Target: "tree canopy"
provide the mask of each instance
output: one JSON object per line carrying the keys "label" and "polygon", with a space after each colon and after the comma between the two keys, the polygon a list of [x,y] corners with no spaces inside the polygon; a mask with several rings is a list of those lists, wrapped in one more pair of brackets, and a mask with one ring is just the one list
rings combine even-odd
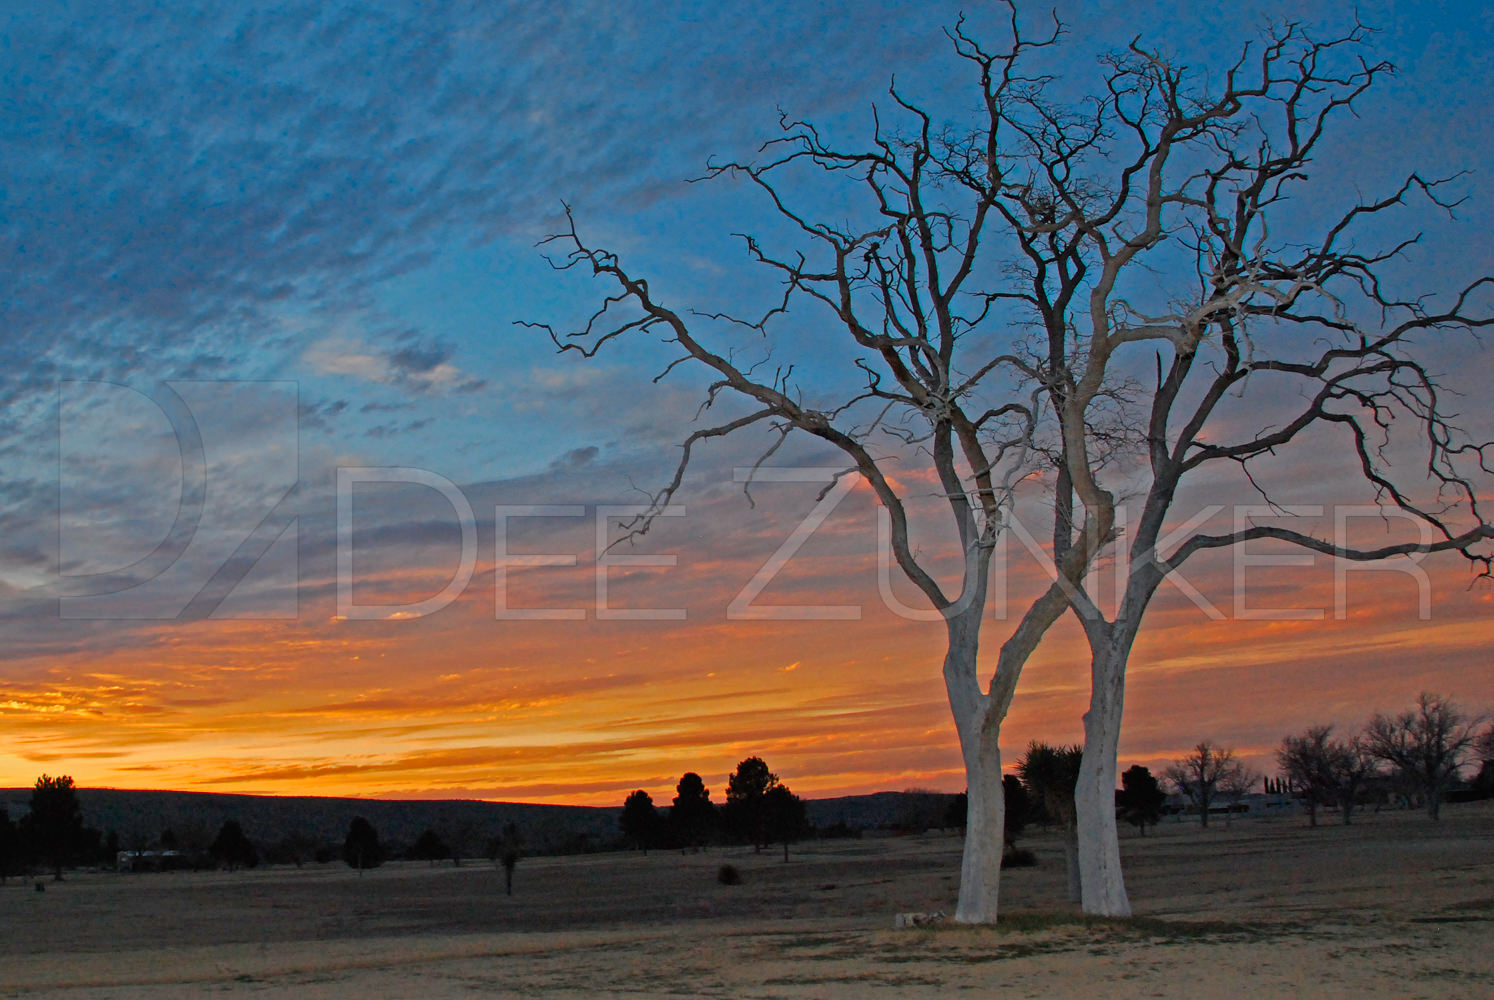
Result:
{"label": "tree canopy", "polygon": [[428,828],[423,831],[410,848],[408,854],[410,858],[417,860],[425,860],[432,863],[449,858],[451,854],[450,848],[435,829]]}
{"label": "tree canopy", "polygon": [[763,794],[762,803],[763,818],[762,823],[764,841],[782,843],[784,862],[789,861],[789,845],[802,837],[809,827],[804,802],[784,784],[774,784]]}
{"label": "tree canopy", "polygon": [[241,867],[250,868],[257,866],[259,861],[258,850],[245,834],[238,820],[231,819],[224,822],[208,851],[210,858],[232,871]]}
{"label": "tree canopy", "polygon": [[631,843],[646,854],[649,848],[655,845],[663,826],[661,818],[650,796],[646,791],[639,789],[631,793],[625,801],[619,820],[621,830]]}
{"label": "tree canopy", "polygon": [[1158,823],[1162,816],[1162,809],[1166,796],[1158,781],[1148,768],[1142,765],[1134,765],[1121,774],[1122,789],[1118,801],[1119,808],[1126,821],[1138,827],[1144,836],[1146,827]]}
{"label": "tree canopy", "polygon": [[769,791],[779,785],[779,779],[759,756],[751,756],[741,761],[728,780],[724,818],[730,833],[760,849],[769,843],[766,797]]}
{"label": "tree canopy", "polygon": [[380,866],[384,860],[384,850],[377,831],[369,821],[360,815],[351,821],[343,846],[343,858],[348,865],[360,871]]}
{"label": "tree canopy", "polygon": [[55,879],[61,881],[63,868],[77,862],[97,839],[97,834],[86,829],[73,779],[69,776],[52,777],[44,774],[36,780],[31,794],[29,811],[21,820],[19,833],[30,852],[46,861],[53,870]]}
{"label": "tree canopy", "polygon": [[684,845],[699,848],[709,838],[717,823],[717,811],[710,799],[710,794],[699,774],[687,771],[678,782],[669,815],[669,824],[677,840]]}

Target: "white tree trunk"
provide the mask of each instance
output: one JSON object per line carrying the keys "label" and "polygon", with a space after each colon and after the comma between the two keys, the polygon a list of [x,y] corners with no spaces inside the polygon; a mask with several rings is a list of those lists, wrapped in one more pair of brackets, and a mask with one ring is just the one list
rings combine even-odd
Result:
{"label": "white tree trunk", "polygon": [[968,811],[963,850],[959,895],[955,916],[956,922],[974,924],[995,923],[997,918],[999,884],[1004,843],[1004,798],[1002,786],[1001,757],[997,739],[997,726],[986,725],[986,719],[979,719],[970,727],[971,737],[967,741],[965,724],[960,726],[967,779]]}
{"label": "white tree trunk", "polygon": [[1085,913],[1109,916],[1129,916],[1131,911],[1122,875],[1115,810],[1115,790],[1117,786],[1117,758],[1123,703],[1124,668],[1130,645],[1130,635],[1116,634],[1095,653],[1092,668],[1092,690],[1089,711],[1084,715],[1085,745],[1075,796],[1083,909]]}
{"label": "white tree trunk", "polygon": [[998,708],[975,682],[981,602],[977,601],[947,622],[949,642],[944,667],[946,687],[959,738],[966,771],[968,802],[959,894],[954,920],[961,923],[980,924],[996,922],[1004,835],[1005,808],[998,737],[1005,706]]}

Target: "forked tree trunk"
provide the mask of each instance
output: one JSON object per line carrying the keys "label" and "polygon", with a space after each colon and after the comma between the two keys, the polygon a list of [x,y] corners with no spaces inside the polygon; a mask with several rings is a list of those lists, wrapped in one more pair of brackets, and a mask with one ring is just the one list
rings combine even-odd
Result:
{"label": "forked tree trunk", "polygon": [[1133,632],[1117,628],[1093,654],[1091,702],[1084,717],[1085,743],[1075,795],[1082,904],[1085,913],[1109,916],[1129,916],[1131,912],[1122,874],[1115,810],[1118,745],[1123,706],[1124,672]]}

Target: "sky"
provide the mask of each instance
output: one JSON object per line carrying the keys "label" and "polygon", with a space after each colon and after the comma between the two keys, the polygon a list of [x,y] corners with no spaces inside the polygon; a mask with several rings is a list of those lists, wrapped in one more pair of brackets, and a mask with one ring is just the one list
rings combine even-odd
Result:
{"label": "sky", "polygon": [[[574,323],[598,303],[597,285],[551,269],[536,242],[557,229],[565,202],[588,238],[619,251],[667,302],[704,311],[770,301],[774,286],[732,234],[775,231],[766,204],[740,182],[693,183],[714,159],[751,158],[784,114],[863,140],[890,84],[955,118],[971,107],[971,81],[940,29],[960,14],[949,4],[207,4],[6,4],[0,34],[0,787],[29,785],[40,772],[71,774],[80,785],[280,794],[459,797],[614,805],[640,786],[666,802],[681,772],[699,771],[718,798],[736,761],[757,753],[802,795],[964,786],[940,673],[943,634],[909,587],[879,570],[875,502],[853,483],[811,534],[826,452],[795,439],[772,462],[788,471],[744,494],[735,473],[756,461],[764,441],[749,434],[701,450],[671,515],[633,545],[616,545],[620,519],[667,480],[705,384],[689,371],[653,382],[671,355],[643,341],[583,360],[519,321]],[[1132,660],[1121,759],[1160,767],[1206,737],[1267,768],[1280,737],[1318,722],[1353,727],[1430,689],[1475,710],[1494,706],[1489,654],[1494,593],[1455,556],[1340,575],[1325,557],[1291,565],[1266,548],[1198,559],[1157,597]],[[1372,52],[1398,68],[1329,142],[1313,190],[1327,201],[1391,189],[1411,170],[1459,177],[1457,219],[1428,213],[1423,240],[1392,268],[1396,280],[1432,293],[1491,270],[1491,19],[1483,5],[1360,4]],[[1248,3],[1213,12],[1182,4],[1063,3],[1056,14],[1070,26],[1055,92],[1083,94],[1097,77],[1096,56],[1141,36],[1191,65],[1217,67],[1295,4]],[[1002,738],[1009,759],[1031,740],[1078,741],[1087,694],[1087,655],[1077,628],[1061,622],[1025,673]],[[1331,450],[1269,465],[1278,500],[1359,514],[1369,498]],[[1471,433],[1494,431],[1488,353],[1467,337],[1426,346]],[[1008,536],[983,649],[988,658],[1046,576],[1041,545]],[[802,355],[801,384],[828,392],[843,378],[844,355],[799,325],[779,345]],[[1183,513],[1260,500],[1224,482],[1204,486]],[[1001,10],[970,3],[971,29],[999,39]],[[1040,490],[1017,509],[1041,539]]]}

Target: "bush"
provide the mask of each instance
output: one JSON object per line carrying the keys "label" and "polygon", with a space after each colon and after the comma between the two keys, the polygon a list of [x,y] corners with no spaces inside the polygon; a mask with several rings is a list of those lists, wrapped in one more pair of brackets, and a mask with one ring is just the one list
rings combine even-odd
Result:
{"label": "bush", "polygon": [[729,864],[724,864],[720,866],[717,874],[718,882],[723,885],[737,885],[741,884],[742,879],[740,871],[733,865]]}
{"label": "bush", "polygon": [[849,827],[843,820],[832,825],[817,829],[816,834],[821,839],[861,839],[862,831],[858,828]]}
{"label": "bush", "polygon": [[1031,867],[1038,865],[1036,856],[1031,850],[1015,848],[1004,853],[1001,865],[1001,869]]}

